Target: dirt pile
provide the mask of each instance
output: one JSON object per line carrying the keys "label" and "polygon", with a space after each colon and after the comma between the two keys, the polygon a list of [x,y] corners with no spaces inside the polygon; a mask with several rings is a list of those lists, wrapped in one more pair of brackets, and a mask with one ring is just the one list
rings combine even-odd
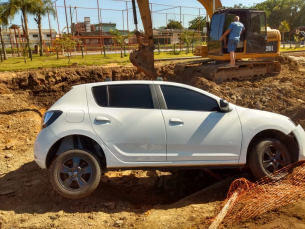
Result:
{"label": "dirt pile", "polygon": [[[212,183],[207,174],[199,170],[162,172],[158,171],[128,171],[108,172],[103,177],[101,183],[95,192],[88,197],[80,200],[68,200],[62,198],[52,191],[48,176],[48,171],[40,170],[33,160],[33,147],[34,141],[40,129],[41,116],[51,105],[74,85],[84,83],[103,81],[108,77],[114,80],[147,80],[145,76],[132,67],[116,67],[112,68],[92,67],[72,67],[70,68],[45,69],[22,72],[12,72],[0,73],[0,224],[0,228],[20,227],[43,228],[59,227],[106,228],[118,227],[125,228],[158,228],[162,227],[177,228],[195,227],[207,228],[216,211],[217,207],[225,198],[229,183],[186,200],[179,201],[178,204],[168,205]],[[178,82],[192,85],[210,92],[240,106],[270,111],[286,115],[305,127],[305,87],[304,67],[296,60],[286,57],[282,59],[283,64],[281,74],[272,76],[263,77],[241,82],[228,82],[218,85],[197,75],[175,75],[174,63],[158,67],[158,72],[165,80]],[[233,227],[271,228],[281,225],[288,227],[297,227],[305,223],[305,203],[300,203],[268,213]]]}

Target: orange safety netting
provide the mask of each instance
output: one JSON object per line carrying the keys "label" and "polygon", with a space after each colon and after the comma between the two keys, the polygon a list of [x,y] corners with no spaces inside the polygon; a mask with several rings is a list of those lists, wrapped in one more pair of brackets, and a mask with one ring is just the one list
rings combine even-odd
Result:
{"label": "orange safety netting", "polygon": [[222,222],[222,225],[226,225],[249,219],[266,212],[274,209],[297,201],[305,197],[305,161],[300,161],[283,168],[272,174],[272,178],[265,177],[259,180],[255,183],[250,182],[244,178],[238,179],[232,183],[228,192],[227,197],[222,206],[225,206],[233,194],[237,192],[237,197],[231,205],[225,217]]}

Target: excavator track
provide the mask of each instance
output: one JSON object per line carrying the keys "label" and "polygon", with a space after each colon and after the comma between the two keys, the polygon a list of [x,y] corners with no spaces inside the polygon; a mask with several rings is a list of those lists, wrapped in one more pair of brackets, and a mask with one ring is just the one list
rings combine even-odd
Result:
{"label": "excavator track", "polygon": [[240,61],[236,62],[236,67],[227,67],[228,62],[218,62],[211,59],[203,59],[205,60],[193,61],[186,63],[176,65],[174,70],[176,75],[181,73],[190,75],[192,74],[196,74],[196,76],[199,76],[215,82],[215,83],[220,84],[226,81],[238,81],[247,80],[251,79],[255,77],[267,75],[267,74],[280,73],[281,69],[281,64],[277,61]]}

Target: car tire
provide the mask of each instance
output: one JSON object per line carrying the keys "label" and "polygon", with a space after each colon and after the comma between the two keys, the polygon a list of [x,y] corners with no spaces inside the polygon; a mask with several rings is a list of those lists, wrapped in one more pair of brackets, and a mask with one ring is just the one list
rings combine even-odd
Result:
{"label": "car tire", "polygon": [[60,155],[55,159],[51,165],[50,170],[50,179],[52,184],[55,191],[61,195],[66,198],[73,199],[78,199],[87,196],[94,191],[97,187],[99,183],[101,176],[101,167],[98,158],[94,155],[89,152],[83,150],[77,149],[73,149],[65,152]]}
{"label": "car tire", "polygon": [[275,172],[288,165],[291,164],[291,157],[286,147],[283,143],[276,139],[269,138],[267,139],[262,139],[257,142],[252,148],[250,152],[249,159],[249,165],[252,172],[254,176],[258,179],[262,178],[266,176],[273,180],[283,178],[287,173],[284,172],[278,174],[275,176],[271,174]]}

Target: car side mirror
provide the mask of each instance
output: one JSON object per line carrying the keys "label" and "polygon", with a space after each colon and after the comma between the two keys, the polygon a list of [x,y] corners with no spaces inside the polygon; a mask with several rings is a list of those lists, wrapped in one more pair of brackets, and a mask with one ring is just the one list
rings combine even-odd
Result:
{"label": "car side mirror", "polygon": [[226,112],[227,112],[231,111],[229,104],[230,103],[226,100],[222,99],[220,101],[220,107],[221,111]]}

